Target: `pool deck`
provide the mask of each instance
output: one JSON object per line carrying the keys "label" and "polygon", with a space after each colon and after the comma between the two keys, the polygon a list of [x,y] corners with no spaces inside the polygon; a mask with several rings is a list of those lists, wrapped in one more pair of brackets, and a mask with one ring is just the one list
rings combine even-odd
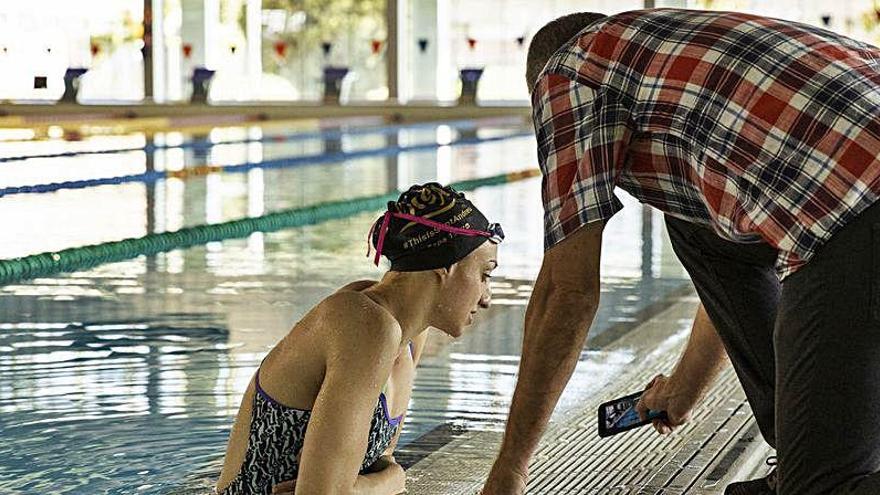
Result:
{"label": "pool deck", "polygon": [[[687,332],[682,332],[682,323],[689,322],[697,305],[696,298],[690,297],[681,300],[598,351],[610,354],[621,352],[633,353],[638,366],[629,368],[598,393],[585,397],[581,404],[556,414],[530,466],[531,479],[527,489],[530,494],[720,494],[728,482],[763,475],[766,470],[762,464],[770,451],[760,438],[751,411],[730,366],[726,369],[686,426],[670,436],[661,436],[648,427],[604,439],[597,436],[596,409],[601,402],[640,390],[656,373],[671,370]],[[501,431],[484,431],[458,437],[408,469],[408,494],[477,494],[491,466],[501,440]]]}

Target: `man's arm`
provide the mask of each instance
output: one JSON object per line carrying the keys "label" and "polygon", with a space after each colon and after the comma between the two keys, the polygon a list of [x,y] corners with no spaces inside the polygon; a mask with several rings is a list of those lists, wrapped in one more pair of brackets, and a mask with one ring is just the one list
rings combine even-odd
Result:
{"label": "man's arm", "polygon": [[501,480],[513,472],[526,478],[529,461],[545,429],[559,398],[574,370],[599,303],[599,267],[603,222],[585,225],[546,252],[526,313],[523,348],[518,378],[501,450],[484,493],[511,493],[513,489]]}
{"label": "man's arm", "polygon": [[659,375],[650,382],[637,407],[641,417],[645,419],[648,410],[662,410],[667,412],[667,420],[654,420],[654,426],[657,431],[663,434],[671,433],[675,428],[688,420],[692,409],[705,393],[727,362],[725,348],[716,330],[702,304],[698,308],[694,321],[692,331],[685,349],[670,377]]}
{"label": "man's arm", "polygon": [[722,342],[714,326],[701,303],[698,308],[693,327],[687,346],[674,370],[673,374],[670,378],[670,383],[674,384],[678,389],[700,397],[713,382],[715,378],[727,363],[727,355]]}

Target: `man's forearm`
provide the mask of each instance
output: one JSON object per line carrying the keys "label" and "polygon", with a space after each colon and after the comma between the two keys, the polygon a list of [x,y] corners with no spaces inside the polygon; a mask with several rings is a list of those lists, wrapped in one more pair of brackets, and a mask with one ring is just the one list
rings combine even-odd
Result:
{"label": "man's forearm", "polygon": [[595,315],[598,298],[579,293],[566,292],[562,289],[539,291],[537,287],[527,310],[522,354],[518,379],[512,402],[500,458],[522,472],[526,472],[529,459],[536,448],[561,394],[568,382],[576,366],[591,323]]}
{"label": "man's forearm", "polygon": [[685,393],[701,396],[714,380],[727,363],[727,355],[722,342],[714,326],[701,304],[696,314],[692,330],[687,346],[670,378],[671,384],[674,388]]}

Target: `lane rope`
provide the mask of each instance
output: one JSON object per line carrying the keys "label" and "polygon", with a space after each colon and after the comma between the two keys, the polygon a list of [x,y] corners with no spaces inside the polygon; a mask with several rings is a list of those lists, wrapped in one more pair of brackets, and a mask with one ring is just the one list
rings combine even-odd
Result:
{"label": "lane rope", "polygon": [[[299,227],[352,216],[366,211],[381,210],[388,201],[396,200],[400,191],[390,193],[330,202],[283,210],[259,216],[218,223],[183,228],[174,232],[153,233],[140,237],[65,249],[57,252],[48,252],[0,261],[0,286],[40,277],[52,276],[61,273],[79,271],[107,263],[122,261],[144,255],[149,256],[164,252],[235,238],[243,238],[255,232],[271,232],[283,229]],[[539,169],[528,169],[520,171],[452,183],[457,190],[466,191],[481,187],[500,185],[540,176]]]}
{"label": "lane rope", "polygon": [[113,177],[77,180],[42,184],[0,188],[0,197],[21,194],[46,193],[70,189],[81,189],[106,185],[116,185],[135,182],[149,184],[167,178],[185,179],[216,173],[243,173],[256,168],[269,169],[321,164],[369,157],[389,155],[406,152],[424,151],[446,146],[460,146],[525,137],[534,134],[530,131],[489,137],[464,138],[444,144],[435,142],[413,145],[384,147],[364,150],[333,152],[282,158],[231,165],[202,165],[175,171],[152,171]]}

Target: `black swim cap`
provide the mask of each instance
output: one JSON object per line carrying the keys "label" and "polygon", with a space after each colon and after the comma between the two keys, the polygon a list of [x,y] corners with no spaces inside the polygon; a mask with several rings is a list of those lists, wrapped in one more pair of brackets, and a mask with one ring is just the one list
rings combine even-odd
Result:
{"label": "black swim cap", "polygon": [[417,271],[448,267],[463,259],[486,241],[498,243],[503,239],[503,232],[498,224],[490,224],[486,218],[463,194],[450,187],[431,182],[423,185],[415,185],[401,195],[396,202],[388,202],[386,213],[375,222],[371,230],[370,241],[377,251],[376,263],[381,253],[389,259],[392,271]]}

